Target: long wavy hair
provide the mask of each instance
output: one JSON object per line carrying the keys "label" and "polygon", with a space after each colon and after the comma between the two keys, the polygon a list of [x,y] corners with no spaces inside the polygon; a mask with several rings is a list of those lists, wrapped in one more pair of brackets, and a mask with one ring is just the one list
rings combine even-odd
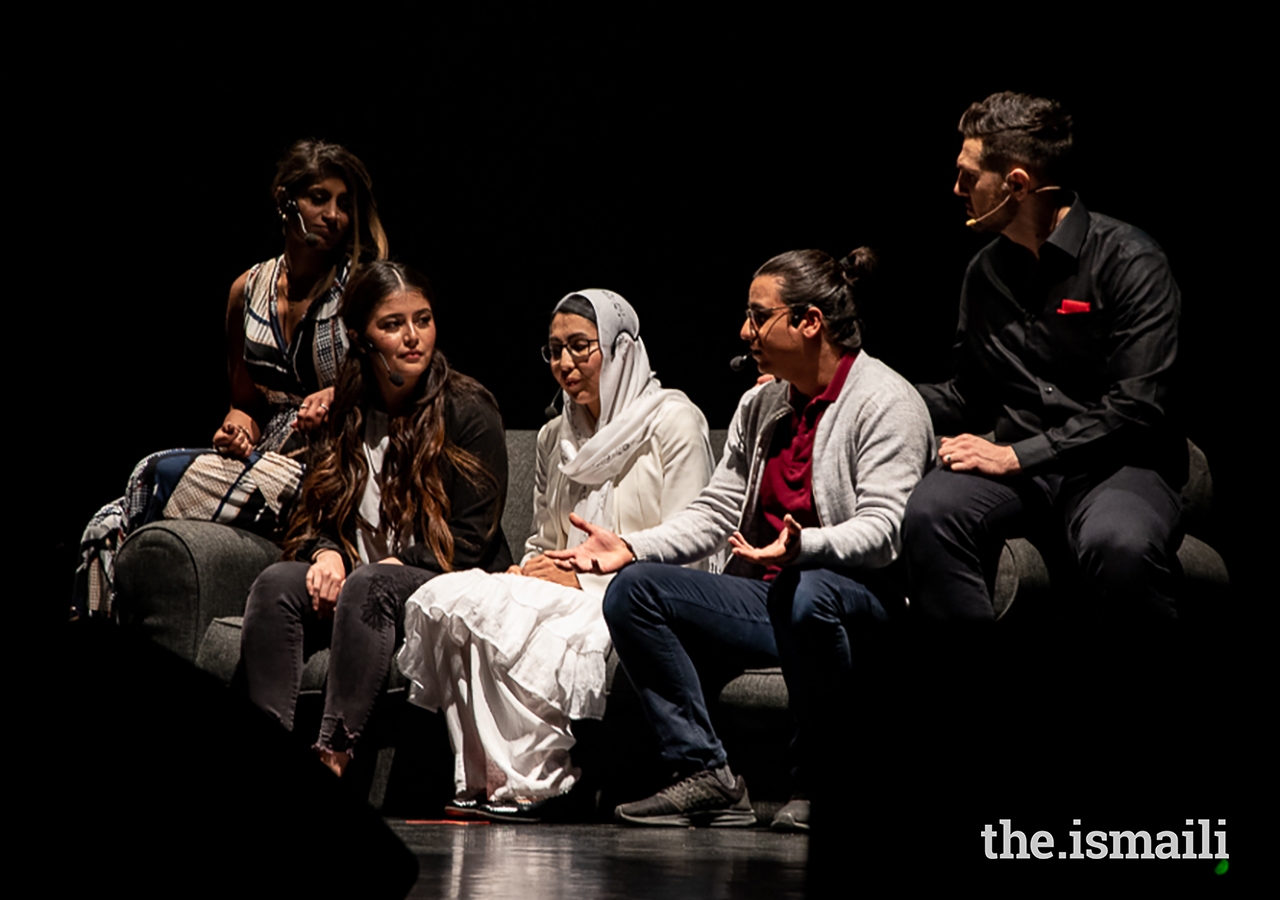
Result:
{"label": "long wavy hair", "polygon": [[[294,559],[302,546],[327,530],[336,530],[349,557],[354,561],[358,555],[347,534],[350,522],[368,525],[357,511],[370,473],[363,441],[368,410],[382,402],[374,367],[382,361],[367,349],[363,335],[384,300],[398,291],[420,292],[436,310],[429,283],[424,275],[399,263],[383,260],[364,265],[349,283],[342,300],[342,318],[356,336],[336,383],[334,400],[322,438],[313,444],[310,462],[285,542],[285,559]],[[381,488],[380,519],[391,537],[389,544],[392,554],[408,545],[410,537],[429,546],[444,571],[451,571],[455,544],[448,525],[452,511],[446,475],[456,475],[478,485],[488,480],[497,492],[506,489],[477,457],[452,443],[446,431],[446,408],[451,398],[470,397],[496,407],[491,395],[475,380],[451,369],[443,353],[436,348],[427,369],[419,379],[410,412],[389,418],[388,441],[381,472],[373,473]],[[498,528],[499,503],[488,535]]]}

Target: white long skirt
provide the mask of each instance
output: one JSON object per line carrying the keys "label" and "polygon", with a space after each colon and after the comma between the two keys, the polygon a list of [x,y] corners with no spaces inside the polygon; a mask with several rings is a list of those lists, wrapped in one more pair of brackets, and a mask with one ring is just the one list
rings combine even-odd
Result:
{"label": "white long skirt", "polygon": [[605,705],[606,656],[611,642],[601,611],[602,593],[574,589],[523,576],[470,570],[436,577],[419,589],[406,603],[405,645],[399,656],[399,667],[412,682],[409,700],[425,708],[444,711],[455,758],[455,785],[459,798],[483,794],[490,799],[543,798],[568,792],[581,775],[571,764],[569,752],[574,743],[570,719],[602,717]]}

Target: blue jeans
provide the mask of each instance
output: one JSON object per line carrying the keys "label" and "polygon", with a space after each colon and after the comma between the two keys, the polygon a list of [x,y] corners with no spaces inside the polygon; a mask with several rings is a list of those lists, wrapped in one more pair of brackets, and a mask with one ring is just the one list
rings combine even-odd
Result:
{"label": "blue jeans", "polygon": [[639,694],[644,711],[657,736],[663,759],[682,774],[723,766],[728,758],[711,724],[702,684],[717,688],[746,669],[782,665],[793,710],[801,725],[794,750],[803,764],[803,734],[822,709],[821,690],[852,667],[847,629],[854,620],[880,621],[887,616],[877,595],[855,579],[830,570],[786,570],[773,582],[702,572],[656,563],[636,563],[622,570],[610,584],[604,600],[604,614],[622,665]]}

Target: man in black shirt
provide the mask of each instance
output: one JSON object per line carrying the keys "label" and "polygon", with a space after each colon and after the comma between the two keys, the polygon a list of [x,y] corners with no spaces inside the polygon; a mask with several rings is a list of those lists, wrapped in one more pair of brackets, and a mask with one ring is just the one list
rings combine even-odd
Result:
{"label": "man in black shirt", "polygon": [[[1027,536],[1042,549],[1057,583],[1099,602],[1105,615],[1126,618],[1174,617],[1181,487],[1186,477],[1186,442],[1170,420],[1168,390],[1176,355],[1180,297],[1165,256],[1150,237],[1129,225],[1088,211],[1070,190],[1071,117],[1055,101],[1005,92],[972,105],[961,119],[962,146],[954,192],[966,200],[970,227],[1000,235],[974,257],[965,275],[955,350],[956,377],[942,384],[919,386],[940,436],[939,466],[920,483],[908,505],[903,533],[912,607],[929,620],[992,620],[991,588],[1002,543],[1009,537]],[[994,442],[976,435],[994,431]]]}

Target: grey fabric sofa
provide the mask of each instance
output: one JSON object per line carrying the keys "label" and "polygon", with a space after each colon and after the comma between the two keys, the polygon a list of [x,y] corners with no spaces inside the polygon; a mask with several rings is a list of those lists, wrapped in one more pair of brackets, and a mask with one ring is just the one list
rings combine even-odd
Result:
{"label": "grey fabric sofa", "polygon": [[[260,537],[234,528],[204,522],[169,520],[149,524],[131,535],[119,552],[115,574],[118,610],[122,625],[144,635],[230,684],[239,662],[241,617],[250,587],[259,573],[280,558],[279,547]],[[752,786],[759,797],[785,789],[768,790],[770,782],[783,783],[785,750],[788,738],[787,696],[780,669],[750,671],[723,688],[720,701],[729,735],[740,729],[747,737],[744,755],[767,760]],[[507,431],[509,458],[508,498],[502,525],[516,559],[523,555],[523,543],[531,528],[536,430]],[[384,696],[373,717],[381,719],[373,733],[378,755],[370,774],[370,800],[377,806],[385,799],[397,744],[409,728],[397,720],[416,713],[404,710],[407,683],[396,669],[389,674]],[[628,702],[629,684],[618,674],[616,657],[610,660],[611,711],[606,720],[618,719],[621,728],[596,742],[615,746],[600,753],[614,760],[647,741],[647,730],[638,708]],[[329,652],[321,651],[307,660],[296,722],[300,734],[320,717]],[[724,430],[711,433],[718,456],[725,439]]]}
{"label": "grey fabric sofa", "polygon": [[[240,620],[251,584],[260,572],[280,557],[279,548],[261,537],[213,523],[174,520],[151,523],[131,535],[119,552],[116,568],[117,607],[123,625],[137,631],[230,684],[239,662]],[[714,715],[736,769],[748,778],[754,800],[786,799],[786,748],[790,733],[786,688],[779,669],[749,671],[723,687]],[[1218,553],[1194,535],[1207,522],[1212,486],[1204,455],[1192,445],[1192,476],[1185,490],[1188,534],[1179,552],[1192,594],[1202,608],[1215,603],[1227,586],[1226,568]],[[610,662],[610,706],[603,726],[583,722],[583,732],[605,749],[582,748],[587,758],[600,760],[604,768],[627,768],[652,755],[648,731],[626,680]],[[996,612],[1003,618],[1012,608],[1043,606],[1050,594],[1048,572],[1040,553],[1026,540],[1012,540],[1003,551],[995,586]],[[516,559],[522,555],[524,538],[530,530],[536,431],[508,430],[509,469],[508,500],[502,523]],[[300,731],[319,719],[328,661],[327,650],[310,658],[304,672],[297,724]],[[397,743],[405,730],[393,727],[384,729],[373,770],[369,774],[371,803],[382,805]],[[395,718],[383,710],[406,707],[407,684],[397,670],[388,674],[386,693],[374,717]],[[711,433],[717,456],[724,445],[724,430]]]}

